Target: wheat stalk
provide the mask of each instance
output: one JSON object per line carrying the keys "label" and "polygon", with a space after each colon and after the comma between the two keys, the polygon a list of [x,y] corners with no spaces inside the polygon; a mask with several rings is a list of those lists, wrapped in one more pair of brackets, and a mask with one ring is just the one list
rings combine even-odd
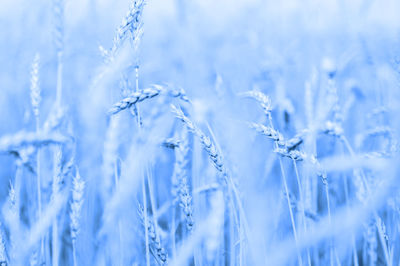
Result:
{"label": "wheat stalk", "polygon": [[73,256],[74,266],[78,265],[77,264],[76,255],[76,240],[80,230],[81,211],[83,203],[83,199],[85,186],[85,182],[81,178],[78,170],[76,170],[76,173],[73,179],[72,198],[70,205],[71,206],[70,217],[71,222],[70,223],[71,236],[72,240]]}

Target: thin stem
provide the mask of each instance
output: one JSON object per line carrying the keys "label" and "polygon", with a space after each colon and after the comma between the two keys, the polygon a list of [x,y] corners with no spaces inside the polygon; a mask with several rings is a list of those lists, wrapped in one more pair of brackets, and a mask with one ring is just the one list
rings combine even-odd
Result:
{"label": "thin stem", "polygon": [[74,266],[77,266],[76,249],[76,241],[74,240],[72,240],[73,257],[73,260]]}
{"label": "thin stem", "polygon": [[[120,265],[123,265],[124,258],[122,240],[122,228],[120,219],[118,217],[118,229],[119,245],[119,249],[120,255],[119,259]],[[118,171],[117,166],[117,162],[115,162],[114,164],[114,168],[115,186],[115,190],[118,191],[119,181]]]}
{"label": "thin stem", "polygon": [[[301,256],[300,251],[298,248],[298,242],[297,233],[293,212],[291,205],[289,195],[289,191],[286,179],[286,177],[283,165],[282,159],[279,155],[279,161],[282,177],[283,182],[286,196],[286,198],[288,205],[291,222],[294,237],[297,249],[297,253],[299,264],[301,266],[302,264],[302,260]],[[270,113],[268,113],[268,120],[271,128],[274,129],[272,118]],[[278,144],[276,140],[275,139],[274,144],[275,148],[278,148]]]}
{"label": "thin stem", "polygon": [[62,58],[63,60],[63,55],[62,51],[58,51],[60,52],[57,52],[57,78],[56,97],[56,102],[59,107],[61,103],[62,93],[62,79],[63,65]]}
{"label": "thin stem", "polygon": [[143,175],[142,183],[142,187],[143,205],[144,211],[143,213],[144,217],[145,235],[145,241],[146,259],[146,266],[150,266],[150,253],[149,246],[148,223],[147,203],[146,189],[145,186],[145,178]]}
{"label": "thin stem", "polygon": [[176,217],[176,206],[174,205],[172,209],[171,230],[170,228],[170,230],[172,246],[172,257],[175,258],[176,256],[176,243],[175,233],[176,229],[175,227],[176,221],[175,215]]}
{"label": "thin stem", "polygon": [[137,92],[139,89],[139,66],[136,66],[135,69],[135,86]]}
{"label": "thin stem", "polygon": [[[17,160],[17,167],[15,177],[15,184],[14,182],[15,190],[15,208],[16,216],[18,224],[16,226],[17,229],[20,230],[20,220],[21,200],[22,180],[23,168],[21,160]],[[12,256],[19,261],[18,255],[18,251],[15,249],[20,246],[20,243],[16,242],[18,241],[20,236],[18,234],[21,232],[15,232],[15,231],[11,233],[14,233],[12,241],[13,242],[12,246],[13,252],[12,251]]]}
{"label": "thin stem", "polygon": [[230,255],[230,265],[235,265],[236,260],[235,255],[235,242],[234,244],[235,236],[235,230],[233,221],[234,219],[233,215],[232,210],[233,209],[229,208],[229,228],[230,232],[229,245]]}
{"label": "thin stem", "polygon": [[[293,159],[292,159],[296,176],[297,183],[298,185],[300,201],[302,205],[302,215],[304,231],[307,236],[307,228],[305,212],[305,204],[303,195],[302,188],[299,175],[296,161]],[[311,261],[309,249],[307,246],[307,261],[309,266],[311,266]]]}
{"label": "thin stem", "polygon": [[[355,239],[353,232],[351,234],[351,239],[353,256],[353,260],[354,266],[358,266],[358,259],[356,246]],[[350,209],[348,205],[348,200],[349,196],[348,191],[348,184],[347,175],[344,175],[344,191],[345,195],[346,209],[349,215],[350,215],[349,210],[350,212]]]}
{"label": "thin stem", "polygon": [[[328,184],[327,181],[325,185],[324,183],[326,197],[327,203],[327,207],[328,217],[329,227],[331,227],[332,226],[331,217],[330,203],[329,190]],[[330,254],[330,265],[333,266],[333,241],[331,238],[330,243],[330,248],[329,246]]]}
{"label": "thin stem", "polygon": [[[62,93],[62,89],[63,57],[63,53],[61,48],[57,52],[57,73],[56,96],[56,105],[58,109],[61,105]],[[55,219],[52,226],[52,265],[54,266],[58,266],[58,229],[57,220]],[[57,167],[57,150],[54,155],[54,161],[55,165],[53,166]],[[56,172],[53,178],[53,182],[58,182],[57,178],[57,174]],[[53,188],[57,188],[58,184],[53,184]],[[53,193],[58,193],[58,191],[53,191]]]}
{"label": "thin stem", "polygon": [[[143,174],[142,187],[143,202],[144,212],[145,232],[145,242],[146,248],[145,246],[146,252],[146,266],[150,266],[150,259],[149,240],[149,236],[148,231],[149,225],[147,209],[147,196],[145,184],[147,178],[148,181],[147,175]],[[135,106],[136,110],[137,120],[136,119],[139,130],[140,134],[142,130],[142,125],[140,119],[140,114],[139,110],[137,106]],[[136,66],[135,71],[135,83],[136,85],[135,90],[138,91],[139,87],[139,80],[138,69]],[[156,222],[154,225],[156,231]],[[148,167],[146,170],[148,174]]]}
{"label": "thin stem", "polygon": [[[53,159],[53,164],[54,169],[53,178],[52,193],[52,197],[56,197],[59,192],[59,184],[61,172],[60,166],[61,162],[61,147],[57,146],[54,150]],[[52,265],[54,266],[58,266],[59,247],[58,234],[58,226],[57,219],[54,219],[52,226]]]}
{"label": "thin stem", "polygon": [[[378,226],[379,225],[376,225],[378,230],[379,239],[382,245],[383,250],[386,263],[386,265],[391,265],[391,261],[389,259],[388,248],[385,241],[383,234],[383,233]],[[341,135],[340,138],[344,144],[344,145],[348,151],[351,156],[354,157],[355,155],[354,151],[351,146],[347,139],[344,135]],[[367,191],[370,191],[370,189],[364,173],[363,169],[360,169],[361,177]],[[375,208],[374,207],[372,211],[375,220],[378,220],[379,217],[377,213]]]}
{"label": "thin stem", "polygon": [[52,226],[52,265],[57,266],[58,264],[58,229],[57,222],[55,221]]}
{"label": "thin stem", "polygon": [[[243,237],[243,230],[242,226],[240,226],[239,231],[239,242],[240,240],[239,249],[239,266],[243,266],[244,262],[243,259],[244,261],[243,243],[242,245]],[[240,220],[240,217],[239,218]]]}
{"label": "thin stem", "polygon": [[[280,165],[285,192],[289,210],[291,222],[293,230],[294,239],[295,239],[296,246],[298,246],[298,241],[296,227],[294,219],[293,210],[292,210],[289,196],[289,192],[283,165],[282,159],[280,157],[279,159]],[[302,265],[302,261],[300,251],[297,249],[299,264],[300,265]]]}
{"label": "thin stem", "polygon": [[[41,196],[41,171],[40,156],[41,152],[40,147],[37,148],[36,159],[36,167],[37,183],[37,187],[38,215],[38,219],[40,222],[42,215]],[[38,260],[41,261],[44,251],[44,244],[43,237],[41,237],[40,242],[40,247],[39,256]],[[35,118],[36,126],[36,132],[38,132],[39,131],[40,123],[38,114]]]}
{"label": "thin stem", "polygon": [[156,208],[156,204],[153,191],[152,173],[151,174],[150,168],[148,165],[146,170],[147,172],[147,177],[149,193],[150,205],[151,205],[154,228],[155,235],[159,243],[160,242],[161,243],[160,239],[159,241],[158,224],[158,217]]}

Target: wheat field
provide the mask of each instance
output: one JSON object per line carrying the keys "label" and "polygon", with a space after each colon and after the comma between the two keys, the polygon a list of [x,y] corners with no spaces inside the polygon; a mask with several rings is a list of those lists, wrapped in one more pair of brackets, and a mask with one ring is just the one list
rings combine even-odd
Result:
{"label": "wheat field", "polygon": [[3,0],[0,5],[0,265],[145,265],[227,265],[231,266],[258,265],[329,265],[400,265],[400,189],[399,185],[400,73],[400,2],[392,0],[338,1],[203,0],[80,0]]}

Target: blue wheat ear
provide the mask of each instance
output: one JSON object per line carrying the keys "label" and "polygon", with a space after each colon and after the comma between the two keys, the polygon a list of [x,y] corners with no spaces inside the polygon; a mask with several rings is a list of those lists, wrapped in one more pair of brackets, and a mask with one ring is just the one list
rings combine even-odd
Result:
{"label": "blue wheat ear", "polygon": [[172,110],[179,119],[183,122],[184,122],[185,126],[199,138],[202,145],[208,154],[211,161],[217,170],[225,174],[225,171],[224,166],[222,162],[222,158],[220,154],[219,154],[215,145],[208,136],[205,135],[199,128],[195,126],[193,122],[184,114],[182,110],[178,108],[173,105],[171,105]]}
{"label": "blue wheat ear", "polygon": [[34,60],[32,64],[31,75],[31,85],[30,90],[31,102],[33,110],[34,115],[35,115],[37,126],[39,126],[38,123],[39,110],[41,99],[41,91],[39,81],[39,67],[40,59],[39,54],[36,54]]}
{"label": "blue wheat ear", "polygon": [[178,98],[184,101],[188,101],[186,95],[184,91],[180,89],[172,89],[168,88],[158,85],[153,85],[152,87],[140,90],[132,93],[127,97],[118,102],[111,107],[108,112],[109,115],[114,115],[139,103],[143,101],[157,96],[163,93],[167,94],[169,96],[173,97]]}
{"label": "blue wheat ear", "polygon": [[[168,255],[163,247],[162,247],[159,235],[158,236],[157,231],[153,222],[152,219],[148,219],[147,223],[147,227],[148,235],[151,241],[150,248],[150,250],[153,255],[158,263],[162,265],[167,264],[168,264]],[[145,224],[145,217],[144,210],[139,204],[138,212],[140,217],[143,224]]]}
{"label": "blue wheat ear", "polygon": [[194,225],[192,199],[188,183],[189,173],[189,144],[188,135],[185,129],[181,131],[179,144],[175,148],[175,157],[174,172],[172,176],[172,186],[173,184],[172,193],[173,195],[178,202],[184,215],[187,229],[191,230]]}
{"label": "blue wheat ear", "polygon": [[[111,50],[106,52],[104,49],[101,49],[102,53],[107,57],[107,61],[113,61],[117,51],[122,45],[125,40],[130,37],[134,45],[134,49],[137,50],[143,31],[142,29],[143,25],[142,19],[143,9],[146,3],[144,0],[132,0],[127,14],[124,18],[120,26],[118,27],[117,32],[114,38],[113,43]],[[128,36],[129,32],[131,36]]]}

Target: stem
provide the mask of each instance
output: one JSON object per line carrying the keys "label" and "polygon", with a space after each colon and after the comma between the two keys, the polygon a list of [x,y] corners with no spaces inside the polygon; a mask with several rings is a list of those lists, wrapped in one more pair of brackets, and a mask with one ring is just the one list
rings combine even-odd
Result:
{"label": "stem", "polygon": [[[124,260],[123,248],[122,243],[122,228],[120,219],[118,216],[118,232],[119,242],[119,246],[120,258],[119,256],[120,265],[122,265]],[[117,167],[117,162],[115,162],[114,165],[114,169],[115,185],[116,187],[115,189],[117,192],[119,184],[119,179]]]}
{"label": "stem", "polygon": [[19,160],[18,159],[16,165],[17,163],[15,178],[15,183],[14,187],[15,191],[15,204],[18,217],[19,217],[20,213],[20,208],[21,208],[20,204],[21,202],[20,198],[21,198],[22,174],[22,162]]}
{"label": "stem", "polygon": [[158,241],[159,241],[158,226],[158,219],[155,201],[153,190],[152,176],[149,165],[146,167],[148,186],[149,192],[150,206],[152,210],[152,215],[154,227],[155,234]]}
{"label": "stem", "polygon": [[[294,218],[293,211],[291,207],[289,195],[289,190],[287,185],[286,176],[284,170],[282,159],[279,155],[279,162],[282,176],[282,180],[283,180],[286,197],[286,198],[288,205],[291,222],[296,246],[297,248],[297,255],[299,263],[300,266],[302,265],[302,260],[301,256],[300,251],[298,248],[298,241],[296,228]],[[272,118],[270,113],[268,113],[268,120],[271,128],[274,129]],[[278,148],[278,144],[277,141],[274,141],[275,148]]]}
{"label": "stem", "polygon": [[76,241],[74,240],[72,240],[73,257],[73,260],[74,266],[77,266],[76,251]]}
{"label": "stem", "polygon": [[[329,227],[333,226],[332,225],[331,218],[330,201],[329,192],[328,184],[327,181],[325,185],[324,183],[325,189],[325,191],[327,203],[327,207],[328,217]],[[330,265],[333,266],[333,241],[331,238],[330,242],[330,246],[329,248],[330,254]]]}
{"label": "stem", "polygon": [[243,243],[242,245],[243,237],[243,229],[240,223],[239,236],[239,242],[240,240],[239,249],[239,266],[243,266],[244,263],[243,258],[244,260],[243,247]]}
{"label": "stem", "polygon": [[55,221],[52,226],[52,265],[57,266],[58,266],[58,239],[57,234],[58,236],[58,231],[57,222]]}
{"label": "stem", "polygon": [[[55,198],[59,192],[59,184],[61,177],[61,167],[60,169],[62,154],[61,147],[57,145],[54,149],[53,160],[54,173],[53,174],[52,195],[53,198]],[[52,226],[52,265],[54,266],[58,266],[59,247],[58,232],[58,224],[57,219],[54,219]]]}
{"label": "stem", "polygon": [[58,51],[57,54],[57,78],[56,97],[56,103],[59,107],[61,103],[62,93],[62,81],[63,63],[62,61],[63,55],[62,51]]}
{"label": "stem", "polygon": [[135,88],[137,92],[139,89],[139,67],[138,64],[135,68]]}
{"label": "stem", "polygon": [[[383,250],[386,263],[385,265],[391,265],[391,261],[389,259],[388,248],[384,239],[383,233],[378,226],[379,225],[376,225],[378,230],[379,239],[382,245]],[[355,156],[354,150],[352,148],[347,139],[344,135],[341,135],[340,138],[344,144],[350,155],[353,157]],[[363,170],[364,169],[360,168],[360,174],[364,184],[367,191],[370,191],[370,189]],[[372,212],[375,220],[378,220],[379,217],[374,207],[372,207]]]}
{"label": "stem", "polygon": [[[63,62],[63,55],[62,44],[57,49],[57,72],[56,95],[56,108],[59,108],[61,106],[62,90],[62,84]],[[52,227],[52,266],[58,266],[58,257],[59,253],[58,246],[58,232],[57,219],[54,219]],[[61,169],[57,169],[58,167],[58,157],[57,153],[62,151],[56,151],[62,147],[56,147],[55,150],[53,159],[55,170],[53,178],[53,197],[58,193],[58,184],[54,183],[59,181],[58,178],[61,173]],[[58,18],[61,20],[61,25],[63,22],[63,18],[62,16]],[[59,7],[61,12],[63,12],[63,6]],[[61,34],[63,32],[57,32]],[[61,38],[62,40],[62,35]]]}
{"label": "stem", "polygon": [[[40,221],[42,216],[41,195],[41,171],[40,156],[41,152],[40,147],[37,148],[36,159],[36,166],[37,182],[37,186],[38,214],[38,220]],[[39,252],[38,261],[41,261],[44,251],[44,244],[43,237],[41,237],[40,242],[40,250]],[[35,116],[36,124],[36,132],[40,131],[39,130],[40,125],[39,116]]]}
{"label": "stem", "polygon": [[[325,192],[327,203],[328,220],[329,226],[330,227],[332,226],[331,213],[330,203],[329,190],[329,186],[327,180],[326,183],[323,184],[325,188]],[[330,251],[330,265],[333,266],[333,257],[335,257],[336,261],[339,261],[339,259],[335,248],[334,245],[333,239],[331,239],[330,242],[329,253]]]}
{"label": "stem", "polygon": [[230,238],[229,238],[230,262],[231,265],[235,265],[236,258],[235,257],[235,242],[234,244],[235,236],[235,232],[233,220],[235,220],[234,219],[231,207],[230,209],[229,207],[229,222]]}
{"label": "stem", "polygon": [[[303,228],[306,235],[307,235],[307,228],[305,212],[305,204],[303,195],[302,188],[298,171],[297,165],[295,160],[293,159],[292,159],[296,176],[297,183],[298,185],[300,201],[302,204],[303,205],[302,208]],[[307,261],[309,266],[311,266],[311,261],[309,249],[307,246]]]}
{"label": "stem", "polygon": [[11,243],[11,259],[15,264],[21,263],[21,259],[18,255],[18,251],[20,247],[21,236],[20,233],[21,233],[20,228],[21,223],[20,222],[20,211],[21,207],[20,204],[22,180],[22,162],[18,159],[16,163],[16,169],[14,185],[15,195],[15,215],[15,220],[17,224],[12,225],[10,229],[11,233],[10,239]]}
{"label": "stem", "polygon": [[149,240],[148,229],[148,224],[147,205],[147,201],[145,183],[145,178],[143,175],[142,183],[142,187],[143,205],[144,211],[143,213],[144,217],[145,235],[145,240],[146,258],[146,266],[150,266]]}
{"label": "stem", "polygon": [[[358,266],[358,259],[356,245],[354,235],[352,231],[351,236],[352,248],[353,256],[353,260],[354,266]],[[350,215],[349,211],[348,200],[348,186],[347,175],[344,175],[344,189],[345,195],[346,207],[348,214],[349,215]]]}
{"label": "stem", "polygon": [[175,258],[176,256],[176,245],[175,240],[176,242],[175,235],[175,226],[176,206],[174,205],[172,209],[171,229],[170,235],[171,233],[172,250],[172,257]]}
{"label": "stem", "polygon": [[[293,230],[294,239],[295,239],[296,246],[298,246],[298,241],[296,228],[294,219],[293,210],[292,210],[289,196],[289,192],[287,184],[286,178],[282,161],[283,160],[279,157],[280,166],[281,170],[284,187],[290,215],[291,222]],[[299,265],[302,265],[302,261],[300,252],[298,248],[297,249],[297,254],[299,262]]]}
{"label": "stem", "polygon": [[[146,179],[146,175],[143,175],[142,184],[142,188],[143,204],[144,212],[145,232],[145,242],[146,248],[145,246],[146,252],[146,266],[150,266],[150,259],[149,242],[148,227],[149,229],[148,223],[147,202],[147,196],[145,184]],[[136,105],[137,111],[136,113],[137,117],[137,122],[139,130],[139,134],[142,130],[142,126],[140,120],[140,113],[138,108]],[[135,70],[135,74],[136,86],[135,88],[136,92],[139,88],[138,87],[139,82],[138,79],[138,67],[136,67]],[[155,226],[156,229],[156,223],[154,226]],[[146,170],[148,171],[148,167]]]}

